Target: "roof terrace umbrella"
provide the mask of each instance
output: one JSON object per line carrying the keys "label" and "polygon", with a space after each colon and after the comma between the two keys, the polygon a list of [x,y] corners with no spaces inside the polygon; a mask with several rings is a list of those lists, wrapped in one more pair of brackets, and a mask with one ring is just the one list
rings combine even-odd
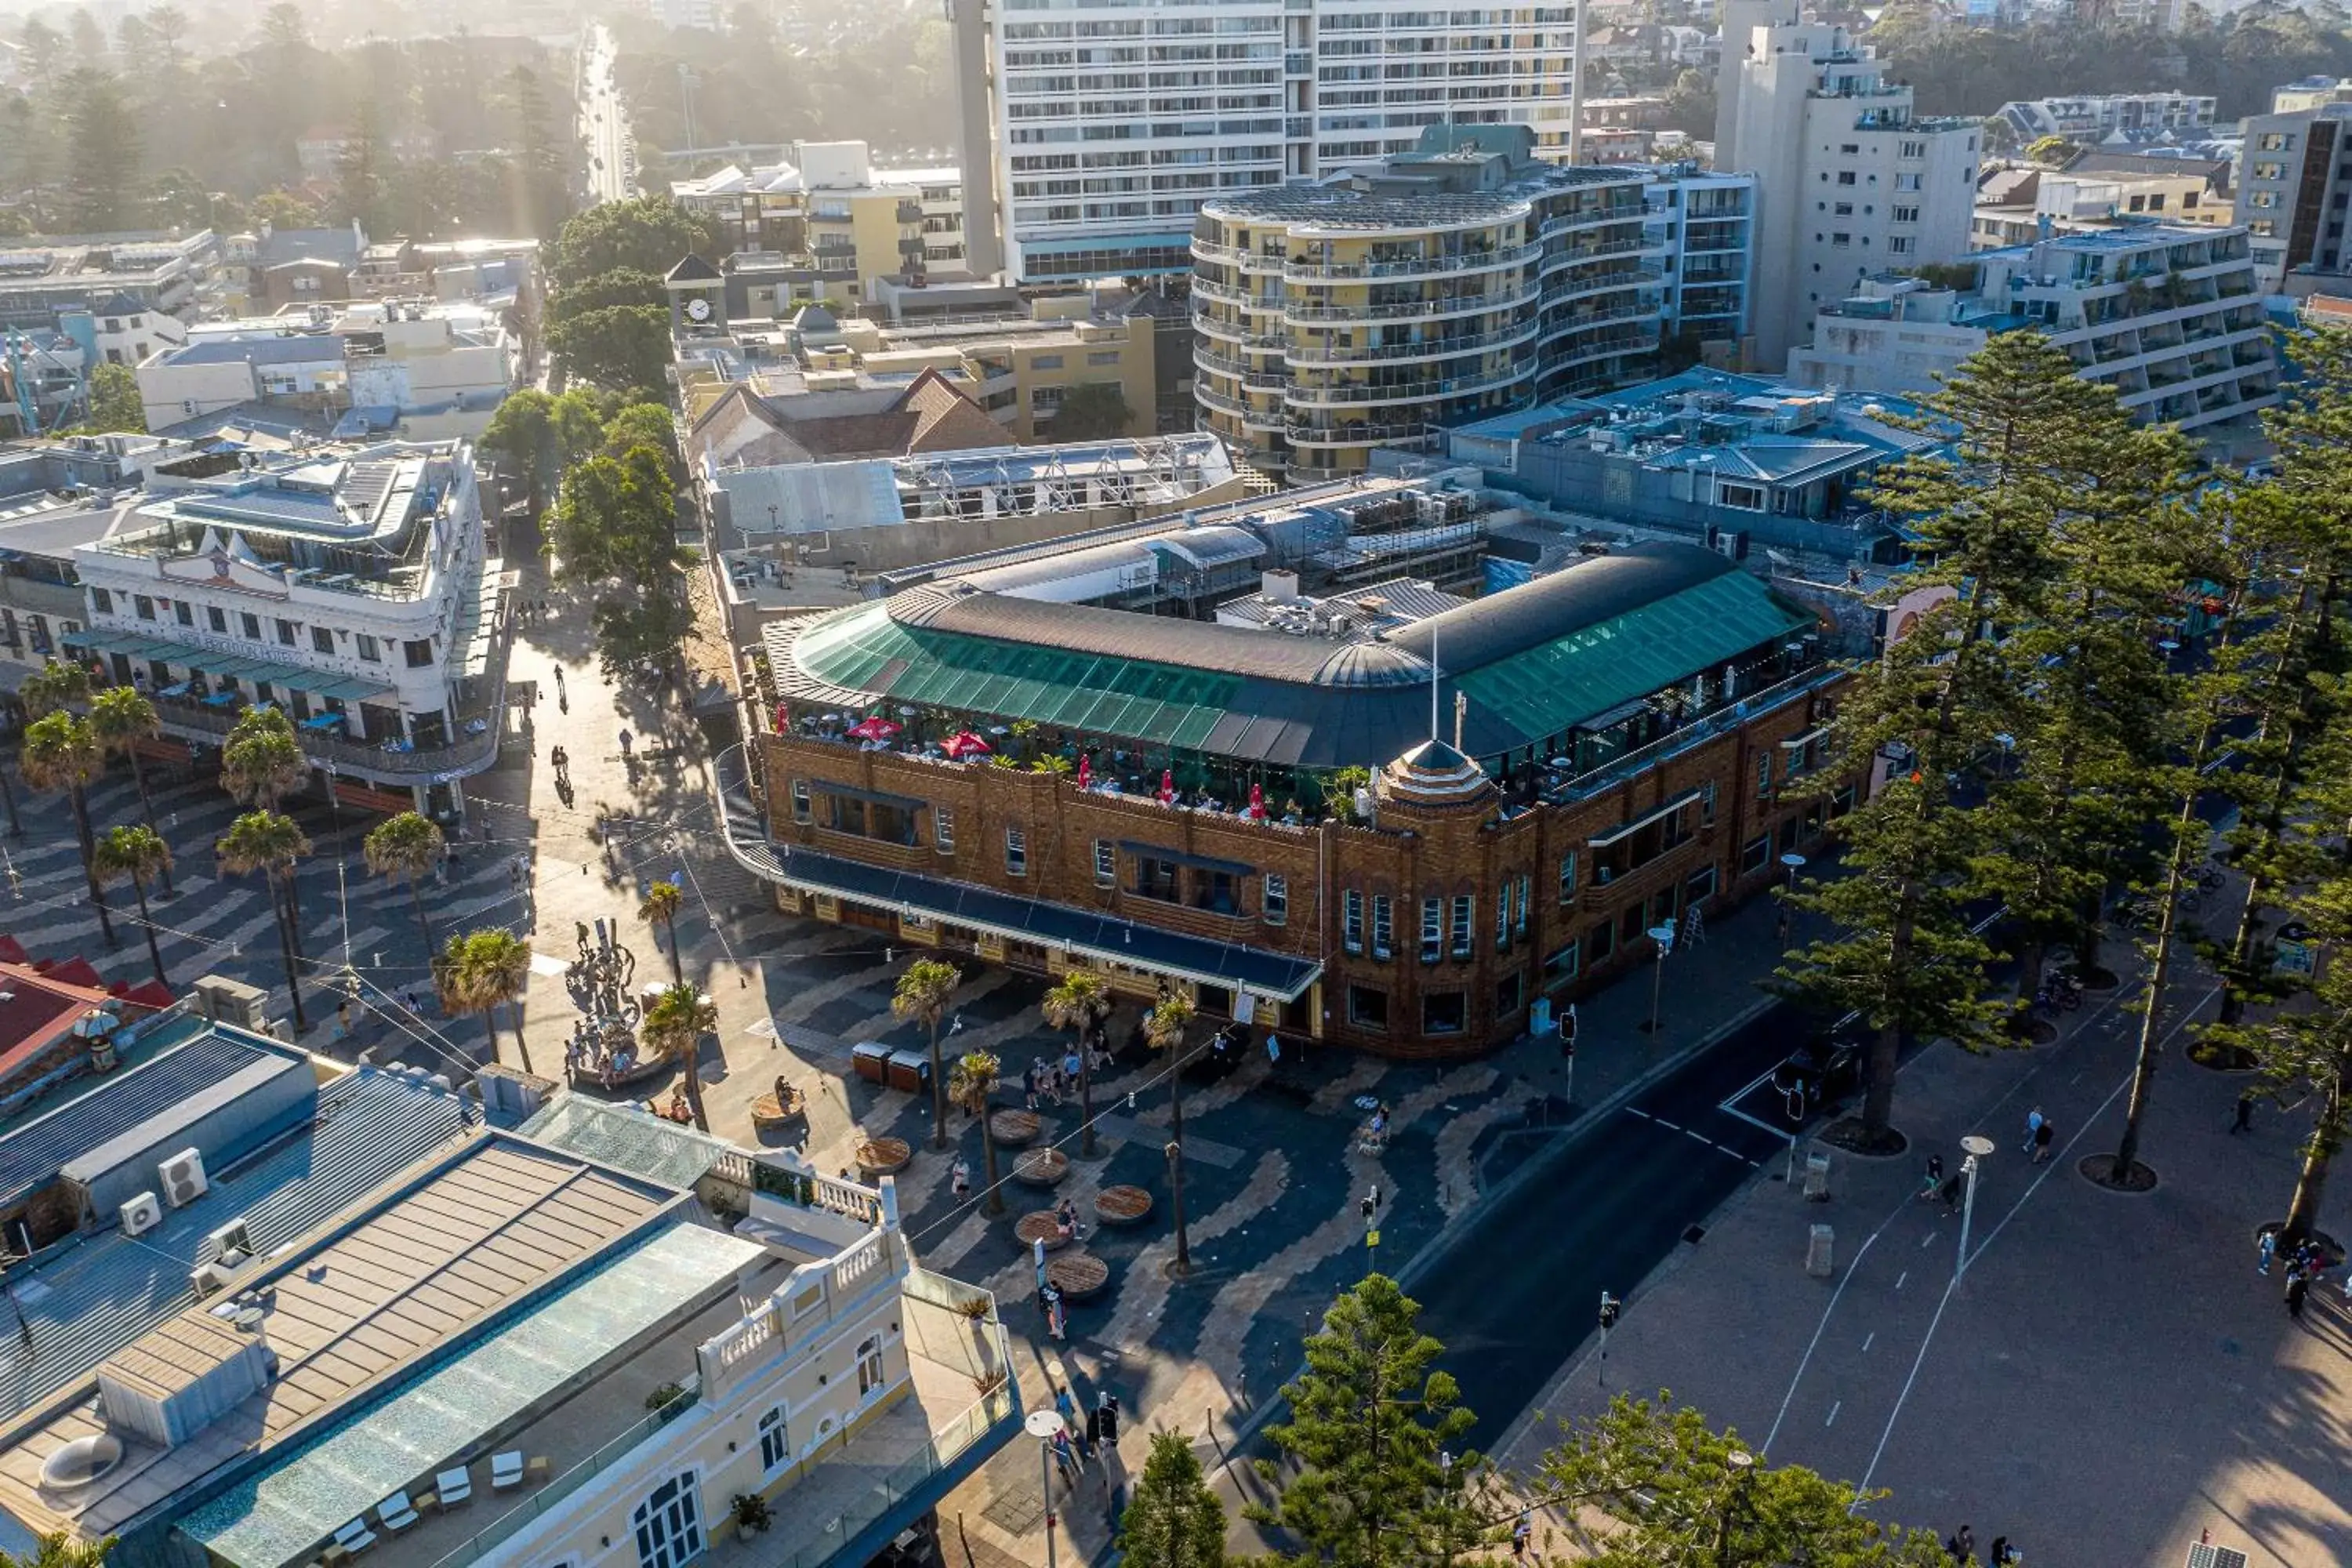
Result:
{"label": "roof terrace umbrella", "polygon": [[877,716],[867,719],[849,729],[847,732],[852,737],[866,741],[882,741],[889,739],[900,732],[902,726],[889,720]]}
{"label": "roof terrace umbrella", "polygon": [[1077,772],[1077,787],[1082,791],[1088,789],[1091,784],[1091,772],[1089,758],[1082,754],[1079,759]]}
{"label": "roof terrace umbrella", "polygon": [[1264,803],[1262,786],[1254,782],[1250,787],[1248,815],[1252,819],[1264,819],[1266,814]]}
{"label": "roof terrace umbrella", "polygon": [[1164,770],[1159,792],[1159,797],[1163,804],[1172,804],[1176,795],[1176,791],[1171,770]]}
{"label": "roof terrace umbrella", "polygon": [[952,736],[942,744],[942,750],[951,758],[960,760],[966,756],[990,753],[992,749],[987,741],[973,731],[966,730]]}

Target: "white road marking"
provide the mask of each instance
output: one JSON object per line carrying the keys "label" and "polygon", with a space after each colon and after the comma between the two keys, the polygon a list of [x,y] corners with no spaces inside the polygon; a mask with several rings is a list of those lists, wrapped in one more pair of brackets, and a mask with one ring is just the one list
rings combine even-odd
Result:
{"label": "white road marking", "polygon": [[1678,1131],[1685,1131],[1679,1125],[1654,1116],[1652,1119],[1660,1126],[1666,1129]]}
{"label": "white road marking", "polygon": [[1825,1427],[1832,1426],[1842,1407],[1842,1401],[1833,1403],[1824,1422]]}
{"label": "white road marking", "polygon": [[1907,1280],[1907,1270],[1904,1270],[1898,1277],[1894,1288],[1898,1291],[1902,1289]]}
{"label": "white road marking", "polygon": [[1866,1353],[1869,1350],[1874,1339],[1874,1331],[1866,1335],[1862,1346],[1862,1351]]}
{"label": "white road marking", "polygon": [[1933,1244],[1937,1235],[1932,1231],[1923,1237],[1920,1246],[1923,1250]]}
{"label": "white road marking", "polygon": [[1676,1130],[1706,1146],[1713,1147],[1712,1142],[1701,1134],[1688,1128],[1678,1128]]}
{"label": "white road marking", "polygon": [[1649,1113],[1634,1107],[1629,1106],[1624,1108],[1629,1113],[1646,1120],[1654,1120]]}

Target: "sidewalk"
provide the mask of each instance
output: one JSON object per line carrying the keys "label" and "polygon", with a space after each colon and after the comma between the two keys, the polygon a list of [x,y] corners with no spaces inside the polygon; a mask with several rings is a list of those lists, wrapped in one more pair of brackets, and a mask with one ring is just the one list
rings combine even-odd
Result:
{"label": "sidewalk", "polygon": [[[1826,1205],[1760,1176],[1634,1293],[1601,1361],[1590,1342],[1497,1451],[1504,1468],[1524,1478],[1561,1420],[1591,1415],[1618,1390],[1648,1396],[1665,1387],[1771,1458],[1893,1492],[1879,1512],[1942,1535],[1969,1521],[1981,1542],[2007,1533],[2035,1565],[2175,1568],[2202,1529],[2268,1568],[2352,1561],[2352,1456],[2340,1412],[2352,1390],[2346,1303],[2334,1279],[2314,1291],[2305,1321],[2291,1323],[2278,1299],[2283,1275],[2263,1279],[2252,1268],[2255,1226],[2283,1211],[2294,1181],[2301,1116],[2262,1110],[2251,1137],[2225,1132],[2242,1079],[2194,1068],[2179,1052],[2186,1016],[2210,996],[2201,974],[2176,990],[2166,1021],[2170,1047],[2155,1082],[2141,1154],[2161,1177],[2154,1193],[2128,1197],[2092,1185],[2075,1168],[2084,1155],[2109,1152],[2119,1129],[2139,1021],[2117,998],[2095,999],[2057,1045],[1982,1058],[1937,1045],[1906,1067],[1896,1109],[1912,1152],[1892,1162],[1835,1158]],[[1980,1173],[1966,1279],[1952,1285],[1960,1220],[1915,1197],[1927,1154],[1959,1169],[1958,1137],[1979,1130],[1996,1143]],[[2038,1107],[2058,1128],[2055,1157],[2036,1166],[2021,1151],[2025,1112]],[[1834,1226],[1837,1267],[1828,1280],[1803,1272],[1809,1226]],[[2343,1234],[2342,1200],[2328,1205],[2328,1227]]]}

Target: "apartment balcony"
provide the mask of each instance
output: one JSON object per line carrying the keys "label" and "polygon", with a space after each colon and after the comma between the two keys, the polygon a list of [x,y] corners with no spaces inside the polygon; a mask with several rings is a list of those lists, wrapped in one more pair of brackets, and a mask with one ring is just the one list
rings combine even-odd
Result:
{"label": "apartment balcony", "polygon": [[1548,237],[1601,225],[1644,221],[1648,214],[1646,201],[1638,199],[1591,210],[1556,215],[1543,222],[1538,230],[1539,237]]}
{"label": "apartment balcony", "polygon": [[1572,341],[1546,357],[1546,370],[1553,371],[1630,353],[1654,352],[1657,346],[1657,335],[1654,331],[1615,332],[1584,341]]}
{"label": "apartment balcony", "polygon": [[1654,264],[1620,269],[1594,277],[1548,279],[1543,292],[1547,305],[1603,293],[1654,288],[1664,282],[1665,274],[1663,267]]}
{"label": "apartment balcony", "polygon": [[1654,242],[1643,237],[1599,244],[1572,246],[1550,252],[1543,259],[1543,270],[1549,272],[1558,268],[1649,251],[1662,251],[1664,247],[1663,242]]}
{"label": "apartment balcony", "polygon": [[1337,324],[1433,319],[1509,310],[1536,300],[1540,291],[1532,280],[1508,290],[1387,304],[1325,305],[1286,300],[1281,308],[1285,321],[1296,324]]}
{"label": "apartment balcony", "polygon": [[1287,373],[1279,367],[1256,365],[1216,354],[1196,344],[1192,356],[1194,366],[1206,373],[1240,381],[1248,385],[1284,384],[1290,379]]}
{"label": "apartment balcony", "polygon": [[1360,447],[1418,438],[1436,433],[1441,427],[1432,422],[1421,420],[1370,421],[1340,425],[1317,425],[1297,420],[1286,420],[1282,432],[1294,447]]}
{"label": "apartment balcony", "polygon": [[1376,404],[1433,402],[1522,382],[1534,375],[1538,368],[1532,359],[1503,369],[1475,375],[1386,385],[1358,384],[1327,386],[1294,379],[1286,390],[1286,402],[1291,406],[1340,406]]}
{"label": "apartment balcony", "polygon": [[1411,342],[1341,348],[1323,348],[1298,341],[1286,341],[1286,356],[1293,369],[1414,360],[1434,360],[1467,353],[1515,347],[1535,340],[1540,324],[1532,320],[1502,331],[1425,339]]}
{"label": "apartment balcony", "polygon": [[1308,283],[1338,279],[1373,279],[1402,280],[1496,270],[1523,264],[1541,254],[1541,245],[1530,244],[1505,248],[1446,256],[1341,262],[1290,261],[1282,269],[1286,280]]}
{"label": "apartment balcony", "polygon": [[1196,381],[1193,387],[1193,396],[1202,406],[1226,413],[1239,418],[1251,418],[1262,421],[1279,418],[1279,411],[1255,408],[1243,399],[1217,391]]}
{"label": "apartment balcony", "polygon": [[[331,739],[298,726],[295,733],[303,754],[314,764],[357,777],[406,781],[430,779],[439,775],[468,776],[485,771],[496,761],[500,740],[504,694],[502,682],[495,700],[458,715],[463,739],[446,746],[389,750],[394,742],[374,742]],[[160,698],[153,700],[163,732],[175,738],[215,744],[230,732],[239,710],[209,708],[195,700]]]}
{"label": "apartment balcony", "polygon": [[1240,307],[1260,305],[1260,301],[1248,291],[1240,288],[1214,282],[1196,273],[1191,282],[1191,291],[1195,299]]}

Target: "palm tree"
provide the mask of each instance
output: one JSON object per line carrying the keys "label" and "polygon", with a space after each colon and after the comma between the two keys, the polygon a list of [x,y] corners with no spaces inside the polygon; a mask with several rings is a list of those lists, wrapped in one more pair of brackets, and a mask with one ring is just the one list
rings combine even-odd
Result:
{"label": "palm tree", "polygon": [[18,689],[18,699],[29,716],[37,718],[64,710],[73,703],[89,700],[91,685],[89,671],[79,665],[60,662],[52,658],[40,669],[26,677]]}
{"label": "palm tree", "polygon": [[946,1089],[940,1051],[940,1026],[961,981],[955,965],[934,958],[914,962],[898,980],[891,1002],[891,1012],[898,1017],[919,1019],[928,1026],[934,1106],[934,1149],[946,1148]]}
{"label": "palm tree", "polygon": [[1147,1041],[1156,1050],[1161,1052],[1170,1063],[1172,1138],[1166,1150],[1171,1174],[1171,1193],[1177,1247],[1176,1269],[1179,1274],[1190,1272],[1189,1242],[1184,1212],[1181,1077],[1186,1031],[1195,1016],[1195,1005],[1184,995],[1172,994],[1161,998],[1143,1021]]}
{"label": "palm tree", "polygon": [[684,985],[681,960],[675,923],[676,919],[682,907],[682,892],[677,884],[668,880],[657,880],[650,886],[638,911],[639,918],[649,923],[658,921],[667,931],[674,980],[679,985]]}
{"label": "palm tree", "polygon": [[719,1013],[715,1004],[694,986],[680,982],[662,990],[646,1012],[640,1026],[640,1039],[647,1050],[681,1066],[687,1101],[698,1130],[709,1131],[703,1106],[699,1079],[699,1050],[702,1038],[719,1029]]}
{"label": "palm tree", "polygon": [[25,731],[19,765],[28,784],[38,791],[61,790],[67,792],[74,816],[89,889],[108,944],[119,945],[96,869],[94,840],[89,815],[87,790],[104,774],[104,752],[89,722],[67,711],[52,711],[30,724]]}
{"label": "palm tree", "polygon": [[[498,927],[451,936],[432,966],[434,983],[444,1010],[453,1015],[478,1013],[484,1016],[493,1061],[498,1058],[496,1008],[502,1004],[519,1003],[528,984],[531,951],[527,942]],[[519,1015],[513,1024],[524,1071],[533,1072]]]}
{"label": "palm tree", "polygon": [[[129,761],[142,805],[143,823],[151,831],[156,827],[150,789],[145,782],[140,743],[161,734],[160,716],[148,697],[131,686],[114,686],[98,693],[91,701],[89,718],[102,747],[109,753],[120,752]],[[163,872],[162,888],[167,896],[172,892],[168,856]]]}
{"label": "palm tree", "polygon": [[221,774],[224,786],[239,803],[263,810],[275,810],[284,798],[308,785],[311,768],[285,714],[274,707],[248,709],[236,721],[223,745]]}
{"label": "palm tree", "polygon": [[127,879],[133,887],[157,982],[169,985],[154,925],[150,917],[146,891],[148,881],[159,876],[167,879],[173,858],[167,844],[149,825],[115,826],[96,842],[94,859],[96,868],[103,882]]}
{"label": "palm tree", "polygon": [[1045,994],[1039,1005],[1049,1026],[1074,1031],[1078,1040],[1080,1066],[1079,1079],[1082,1104],[1081,1153],[1091,1156],[1097,1152],[1091,1099],[1091,1055],[1086,1035],[1109,1015],[1112,1005],[1104,979],[1090,971],[1073,970]]}
{"label": "palm tree", "polygon": [[239,816],[215,847],[222,868],[234,876],[258,870],[264,874],[279,933],[282,956],[297,1035],[308,1030],[301,1001],[293,931],[292,886],[296,861],[311,852],[311,843],[293,820],[273,811],[255,810]]}
{"label": "palm tree", "polygon": [[985,1213],[995,1216],[1006,1211],[999,1185],[992,1128],[989,1121],[990,1101],[1000,1078],[1000,1058],[986,1050],[973,1049],[962,1054],[954,1068],[948,1092],[958,1106],[981,1121],[987,1190],[984,1206]]}
{"label": "palm tree", "polygon": [[446,849],[446,837],[439,826],[413,810],[393,816],[371,830],[363,839],[363,857],[371,873],[389,879],[396,876],[405,880],[412,898],[413,907],[428,952],[432,951],[434,937],[421,900],[420,879],[440,862]]}
{"label": "palm tree", "polygon": [[104,1568],[105,1560],[117,1542],[113,1536],[93,1542],[78,1542],[65,1531],[58,1531],[39,1537],[35,1552],[29,1554],[0,1552],[0,1568]]}

